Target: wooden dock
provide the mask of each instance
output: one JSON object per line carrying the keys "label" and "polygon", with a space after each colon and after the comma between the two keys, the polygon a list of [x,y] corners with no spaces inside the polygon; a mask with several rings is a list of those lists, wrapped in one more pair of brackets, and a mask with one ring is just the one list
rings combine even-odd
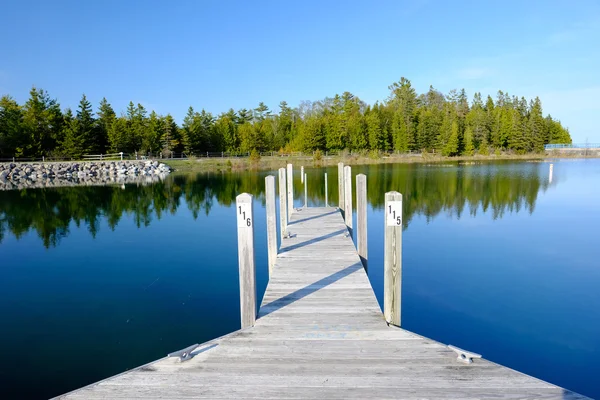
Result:
{"label": "wooden dock", "polygon": [[194,357],[182,362],[176,357],[166,358],[64,395],[57,399],[193,399],[200,398],[223,399],[297,399],[312,398],[335,399],[399,398],[404,399],[586,399],[580,395],[483,359],[467,364],[457,361],[457,354],[439,343],[386,323],[341,214],[336,208],[306,208],[292,214],[287,229],[293,237],[283,240],[255,325],[204,344],[193,351]]}

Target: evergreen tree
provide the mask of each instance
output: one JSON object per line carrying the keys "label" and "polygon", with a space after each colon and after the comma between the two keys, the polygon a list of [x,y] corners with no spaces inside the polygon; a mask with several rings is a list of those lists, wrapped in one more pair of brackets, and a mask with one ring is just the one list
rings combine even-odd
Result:
{"label": "evergreen tree", "polygon": [[369,147],[372,150],[381,150],[385,149],[385,144],[382,133],[381,124],[378,113],[378,108],[374,107],[366,116],[365,120],[366,122]]}
{"label": "evergreen tree", "polygon": [[85,151],[85,138],[82,134],[83,130],[79,118],[74,117],[70,109],[67,109],[63,117],[64,119],[62,136],[63,138],[60,147],[60,151],[64,157],[67,157],[75,159],[81,158]]}
{"label": "evergreen tree", "polygon": [[457,121],[453,121],[451,125],[451,131],[449,136],[442,150],[442,154],[446,156],[453,156],[458,154],[459,144],[458,134],[459,130],[458,123]]}
{"label": "evergreen tree", "polygon": [[54,149],[61,140],[62,128],[62,113],[59,105],[56,100],[50,98],[46,91],[33,87],[30,92],[30,97],[25,104],[23,108],[22,130],[24,135],[23,148],[16,148],[17,156],[23,155],[39,157],[47,154]]}
{"label": "evergreen tree", "polygon": [[473,135],[471,128],[468,125],[465,131],[464,140],[465,144],[463,154],[468,156],[472,156],[474,154]]}
{"label": "evergreen tree", "polygon": [[129,122],[126,117],[121,116],[115,119],[109,128],[108,135],[108,139],[109,145],[111,152],[128,152],[129,134],[130,130],[129,126]]}
{"label": "evergreen tree", "polygon": [[25,146],[24,138],[22,128],[22,122],[23,114],[22,109],[15,100],[8,96],[3,96],[0,100],[0,155],[9,156],[19,155],[17,149],[23,149]]}
{"label": "evergreen tree", "polygon": [[96,122],[95,135],[95,143],[99,146],[98,150],[100,153],[104,153],[109,145],[108,138],[108,133],[116,117],[116,115],[112,107],[104,97],[100,102],[98,110]]}
{"label": "evergreen tree", "polygon": [[95,126],[95,121],[93,114],[91,103],[89,102],[84,94],[81,99],[77,110],[76,117],[77,122],[74,127],[77,129],[76,135],[77,137],[73,143],[77,143],[81,152],[86,153],[100,150],[100,143],[97,142],[94,134]]}
{"label": "evergreen tree", "polygon": [[530,145],[530,150],[537,152],[542,152],[544,149],[544,145],[550,141],[548,129],[542,113],[542,107],[540,99],[537,97],[532,102],[529,113],[529,120],[527,126],[527,140]]}
{"label": "evergreen tree", "polygon": [[161,149],[161,139],[164,134],[165,125],[161,117],[158,116],[155,111],[152,111],[149,118],[147,130],[143,134],[141,149],[142,153],[158,153]]}

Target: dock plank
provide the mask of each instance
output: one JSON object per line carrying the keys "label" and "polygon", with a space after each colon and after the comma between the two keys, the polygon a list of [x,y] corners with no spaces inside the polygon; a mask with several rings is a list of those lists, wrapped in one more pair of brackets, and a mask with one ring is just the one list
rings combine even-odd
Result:
{"label": "dock plank", "polygon": [[336,208],[309,208],[295,211],[287,226],[292,238],[283,240],[255,325],[210,342],[201,348],[207,349],[184,363],[175,358],[167,358],[58,397],[62,399],[188,399],[202,398],[223,399],[303,399],[307,398],[348,399],[380,398],[385,399],[477,399],[486,398],[509,399],[585,399],[585,397],[513,370],[482,359],[468,365],[456,362],[456,354],[441,344],[400,328],[388,327],[340,213]]}

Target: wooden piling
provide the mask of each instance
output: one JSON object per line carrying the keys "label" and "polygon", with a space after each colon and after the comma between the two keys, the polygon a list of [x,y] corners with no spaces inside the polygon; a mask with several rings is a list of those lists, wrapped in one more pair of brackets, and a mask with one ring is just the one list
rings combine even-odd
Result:
{"label": "wooden piling", "polygon": [[344,211],[344,199],[345,195],[344,184],[344,163],[340,162],[339,164],[338,162],[338,201],[339,209],[343,211]]}
{"label": "wooden piling", "polygon": [[368,274],[368,262],[367,264],[368,256],[367,233],[367,180],[365,174],[359,174],[356,176],[357,218],[357,246],[358,254],[365,269]]}
{"label": "wooden piling", "polygon": [[301,183],[304,183],[305,174],[304,171],[304,166],[301,166]]}
{"label": "wooden piling", "polygon": [[346,225],[352,235],[353,222],[352,219],[352,181],[351,166],[344,166],[344,187],[345,191],[344,200],[344,213]]}
{"label": "wooden piling", "polygon": [[268,255],[269,277],[272,276],[272,270],[275,264],[277,256],[277,232],[276,211],[275,177],[270,175],[265,178],[265,182],[266,190],[265,188],[266,205],[267,235]]}
{"label": "wooden piling", "polygon": [[287,197],[288,215],[288,221],[291,220],[291,217],[293,213],[294,207],[293,183],[293,168],[292,164],[287,164],[287,193],[288,199]]}
{"label": "wooden piling", "polygon": [[282,241],[285,236],[287,229],[287,215],[286,186],[286,168],[279,168],[279,190],[280,212],[280,233]]}
{"label": "wooden piling", "polygon": [[256,318],[256,280],[255,267],[254,234],[253,196],[247,193],[242,193],[236,197],[236,206],[238,233],[238,251],[239,273],[240,295],[241,329],[254,325]]}
{"label": "wooden piling", "polygon": [[402,195],[394,191],[385,194],[385,220],[384,253],[384,316],[389,325],[401,326],[401,302],[402,270]]}
{"label": "wooden piling", "polygon": [[328,207],[328,177],[327,173],[324,174],[325,186],[325,206]]}
{"label": "wooden piling", "polygon": [[304,191],[304,207],[306,210],[307,206],[307,179],[306,174],[303,175]]}
{"label": "wooden piling", "polygon": [[549,169],[549,183],[552,183],[553,177],[553,164],[550,164]]}

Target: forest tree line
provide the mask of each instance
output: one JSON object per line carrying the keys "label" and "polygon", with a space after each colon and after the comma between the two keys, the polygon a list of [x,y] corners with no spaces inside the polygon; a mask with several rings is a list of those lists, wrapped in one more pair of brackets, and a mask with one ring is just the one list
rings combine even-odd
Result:
{"label": "forest tree line", "polygon": [[390,91],[387,100],[370,105],[348,92],[321,101],[303,102],[293,109],[284,101],[280,102],[278,112],[273,112],[262,102],[254,109],[229,110],[216,116],[204,110],[199,112],[190,107],[180,127],[170,114],[162,115],[130,102],[125,112],[118,115],[104,97],[95,112],[84,94],[76,110],[61,110],[60,104],[42,89],[32,88],[29,99],[21,105],[9,96],[0,97],[0,155],[22,157],[79,157],[84,154],[103,154],[115,152],[166,154],[184,152],[189,155],[207,152],[296,151],[366,150],[383,151],[433,151],[448,156],[481,154],[486,155],[492,151],[509,150],[519,153],[541,152],[547,143],[572,143],[569,131],[549,115],[544,116],[540,99],[527,100],[498,91],[495,101],[490,95],[484,100],[478,92],[470,102],[464,89],[443,94],[432,87],[425,94],[417,94],[409,80],[404,78],[388,87]]}

